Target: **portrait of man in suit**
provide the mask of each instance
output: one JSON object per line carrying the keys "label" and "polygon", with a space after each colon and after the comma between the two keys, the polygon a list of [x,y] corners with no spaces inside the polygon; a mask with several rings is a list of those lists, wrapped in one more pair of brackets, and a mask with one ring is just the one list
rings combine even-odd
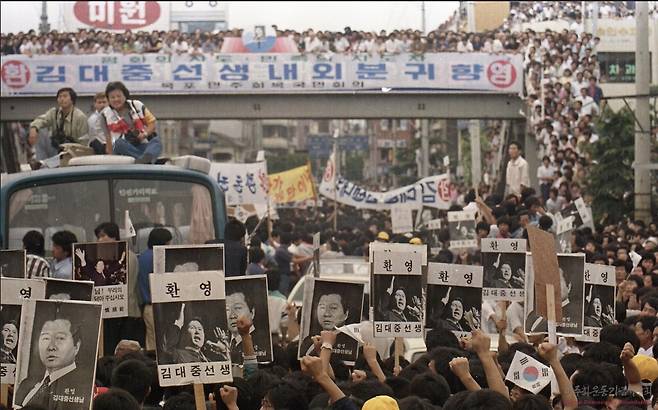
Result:
{"label": "portrait of man in suit", "polygon": [[50,409],[78,409],[89,408],[89,404],[92,380],[88,380],[89,376],[77,359],[83,343],[82,336],[82,322],[74,319],[68,314],[58,311],[53,318],[46,320],[38,331],[37,342],[38,356],[45,370],[43,374],[33,374],[21,382],[17,388],[15,404],[20,408],[28,405],[39,406]]}

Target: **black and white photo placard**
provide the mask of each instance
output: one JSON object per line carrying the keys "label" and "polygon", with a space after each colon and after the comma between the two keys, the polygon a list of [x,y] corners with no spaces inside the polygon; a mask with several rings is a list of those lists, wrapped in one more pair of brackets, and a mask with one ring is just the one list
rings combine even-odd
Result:
{"label": "black and white photo placard", "polygon": [[90,281],[73,280],[50,278],[43,278],[46,284],[45,297],[46,299],[59,300],[69,300],[92,301],[94,288],[94,282]]}
{"label": "black and white photo placard", "polygon": [[22,249],[17,249],[15,250],[0,250],[0,277],[19,278],[26,278],[26,251]]}
{"label": "black and white photo placard", "polygon": [[[557,254],[560,279],[561,301],[555,301],[557,306],[558,302],[562,308],[562,320],[556,323],[556,334],[562,336],[583,336],[585,285],[584,284],[585,268],[585,255],[581,253],[565,254]],[[546,318],[541,316],[536,313],[534,286],[534,273],[532,267],[532,255],[528,254],[526,260],[526,291],[525,314],[525,331],[529,334],[548,333],[548,323]]]}
{"label": "black and white photo placard", "polygon": [[427,292],[427,313],[426,328],[433,328],[442,327],[451,331],[459,338],[468,336],[472,330],[480,329],[482,300],[483,270],[482,266],[478,266],[436,263],[428,263]]}
{"label": "black and white photo placard", "polygon": [[374,337],[422,337],[424,317],[424,301],[422,278],[422,268],[426,261],[426,247],[402,246],[395,244],[389,244],[385,247],[379,247],[371,245],[370,253],[372,262],[371,287],[371,306],[373,313]]}
{"label": "black and white photo placard", "polygon": [[224,244],[205,244],[203,245],[173,245],[155,246],[153,249],[153,265],[154,273],[177,272],[183,271],[190,272],[224,271]]}
{"label": "black and white photo placard", "polygon": [[268,363],[273,361],[272,345],[269,321],[267,275],[252,275],[226,278],[225,284],[228,327],[230,334],[230,348],[232,364],[243,364],[243,352],[242,339],[238,331],[237,322],[241,316],[248,316],[252,321],[250,332],[258,363]]}
{"label": "black and white photo placard", "polygon": [[153,306],[156,338],[156,352],[159,382],[162,387],[200,383],[220,383],[232,380],[230,353],[230,331],[227,323],[224,274],[221,270],[214,272],[181,272],[150,275],[150,282]]}
{"label": "black and white photo placard", "polygon": [[90,410],[92,406],[94,384],[100,329],[102,304],[93,302],[46,300],[31,300],[24,303],[21,321],[21,328],[14,394],[14,405],[18,408],[29,406],[52,409]]}
{"label": "black and white photo placard", "polygon": [[[322,331],[335,331],[341,327],[360,324],[363,305],[365,286],[363,282],[340,280],[331,280],[309,277],[305,279],[302,313],[300,341],[298,348],[298,358],[308,355],[313,355],[314,348],[311,338],[316,335],[320,335]],[[358,341],[342,331],[336,335],[336,343],[331,354],[348,365],[355,365],[358,353]]]}
{"label": "black and white photo placard", "polygon": [[522,239],[505,239],[483,238],[481,241],[481,257],[484,274],[483,291],[483,298],[486,300],[524,301],[525,275],[525,266],[526,240]]}
{"label": "black and white photo placard", "polygon": [[475,231],[476,221],[476,211],[453,211],[447,213],[448,219],[448,225],[450,237],[449,247],[453,249],[477,247],[476,230]]}
{"label": "black and white photo placard", "polygon": [[127,317],[128,313],[128,302],[129,294],[127,285],[128,281],[128,259],[127,245],[125,241],[110,242],[73,243],[73,258],[74,280],[92,281],[94,285],[93,301],[103,303],[103,318]]}
{"label": "black and white photo placard", "polygon": [[19,343],[19,334],[20,328],[22,306],[25,300],[43,299],[45,292],[45,285],[43,281],[38,279],[29,279],[7,278],[1,278],[1,295],[0,316],[2,343],[0,347],[0,383],[5,384],[14,384]]}
{"label": "black and white photo placard", "polygon": [[593,342],[598,342],[600,339],[600,332],[603,327],[614,324],[616,309],[616,291],[615,270],[613,266],[598,264],[585,263],[585,270],[584,281],[585,285],[584,304],[584,319],[583,336],[577,340]]}

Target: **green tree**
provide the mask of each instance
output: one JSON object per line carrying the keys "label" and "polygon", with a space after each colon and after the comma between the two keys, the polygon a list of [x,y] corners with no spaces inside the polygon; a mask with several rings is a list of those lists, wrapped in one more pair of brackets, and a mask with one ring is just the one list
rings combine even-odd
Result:
{"label": "green tree", "polygon": [[274,154],[267,153],[266,155],[268,171],[268,174],[272,174],[282,172],[297,167],[305,165],[309,159],[308,153],[296,153]]}
{"label": "green tree", "polygon": [[364,162],[363,154],[359,153],[348,153],[345,159],[345,169],[342,173],[347,180],[355,182],[361,182],[363,178],[363,174]]}
{"label": "green tree", "polygon": [[634,154],[634,117],[631,111],[625,108],[616,112],[606,109],[597,124],[597,128],[600,140],[589,146],[592,159],[594,162],[590,174],[587,192],[594,196],[592,205],[594,217],[597,221],[606,216],[609,222],[615,222],[632,213],[633,206],[634,173],[631,166]]}

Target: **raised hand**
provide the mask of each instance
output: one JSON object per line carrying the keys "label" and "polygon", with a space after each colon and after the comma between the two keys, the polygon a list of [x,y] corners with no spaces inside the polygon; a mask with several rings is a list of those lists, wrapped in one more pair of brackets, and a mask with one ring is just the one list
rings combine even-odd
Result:
{"label": "raised hand", "polygon": [[322,360],[318,357],[308,356],[304,356],[301,361],[301,368],[303,372],[311,376],[315,379],[317,379],[323,375],[324,375]]}
{"label": "raised hand", "polygon": [[363,351],[364,357],[366,360],[368,362],[377,360],[377,350],[374,344],[368,343],[366,343],[363,347]]}
{"label": "raised hand", "polygon": [[545,342],[539,345],[538,350],[539,355],[546,360],[549,364],[553,363],[558,360],[557,351],[557,345]]}
{"label": "raised hand", "polygon": [[236,387],[224,385],[220,390],[221,399],[224,403],[229,409],[237,409],[237,404],[238,390]]}
{"label": "raised hand", "polygon": [[475,330],[471,332],[472,336],[471,343],[473,351],[478,354],[482,354],[490,352],[491,339],[485,333],[480,330]]}
{"label": "raised hand", "polygon": [[332,345],[333,347],[336,343],[336,339],[337,335],[336,332],[332,331],[322,330],[321,333],[320,337],[321,343],[328,343]]}
{"label": "raised hand", "polygon": [[469,366],[468,359],[464,357],[458,357],[453,359],[449,363],[450,369],[457,377],[461,379],[464,377],[470,376],[470,370]]}
{"label": "raised hand", "polygon": [[182,303],[181,306],[180,312],[178,318],[174,321],[174,325],[178,327],[178,328],[182,328],[182,327],[184,323],[184,315],[185,303]]}

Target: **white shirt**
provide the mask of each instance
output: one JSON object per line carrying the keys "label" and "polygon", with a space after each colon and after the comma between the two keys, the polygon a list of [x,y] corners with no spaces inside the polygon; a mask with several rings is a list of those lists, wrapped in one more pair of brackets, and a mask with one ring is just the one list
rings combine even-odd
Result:
{"label": "white shirt", "polygon": [[336,52],[341,53],[348,49],[350,44],[349,43],[346,38],[342,37],[338,40],[334,40],[334,44]]}
{"label": "white shirt", "polygon": [[76,369],[76,365],[74,361],[73,363],[61,369],[55,371],[49,374],[47,370],[46,371],[43,378],[40,383],[37,383],[28,393],[25,397],[22,403],[22,406],[25,406],[29,401],[34,396],[44,383],[46,377],[50,376],[49,386],[58,379],[62,377],[72,371]]}
{"label": "white shirt", "polygon": [[547,167],[542,164],[537,170],[537,179],[538,177],[540,183],[544,183],[544,181],[542,181],[542,178],[551,178],[553,177],[555,172],[555,168],[551,165]]}
{"label": "white shirt", "polygon": [[71,257],[69,257],[59,261],[53,260],[51,270],[51,277],[61,279],[73,279],[73,272],[72,268],[73,262]]}
{"label": "white shirt", "polygon": [[514,160],[510,160],[507,165],[506,180],[506,187],[507,185],[506,193],[509,194],[521,195],[521,185],[528,187],[530,186],[528,170],[528,162],[520,156]]}
{"label": "white shirt", "polygon": [[598,115],[599,111],[598,105],[596,103],[593,98],[588,95],[584,97],[579,97],[579,99],[582,103],[582,106],[580,114],[581,117],[585,115]]}
{"label": "white shirt", "polygon": [[647,349],[644,349],[644,348],[640,346],[638,350],[638,355],[642,355],[652,357],[654,357],[653,350],[653,346],[651,346]]}
{"label": "white shirt", "polygon": [[103,145],[106,143],[105,135],[100,124],[101,118],[102,117],[100,113],[95,111],[88,117],[88,124],[89,132],[88,136],[90,142],[96,140],[100,141]]}
{"label": "white shirt", "polygon": [[175,52],[185,53],[187,52],[189,47],[187,42],[186,41],[183,41],[179,42],[174,42],[172,45],[172,50]]}

